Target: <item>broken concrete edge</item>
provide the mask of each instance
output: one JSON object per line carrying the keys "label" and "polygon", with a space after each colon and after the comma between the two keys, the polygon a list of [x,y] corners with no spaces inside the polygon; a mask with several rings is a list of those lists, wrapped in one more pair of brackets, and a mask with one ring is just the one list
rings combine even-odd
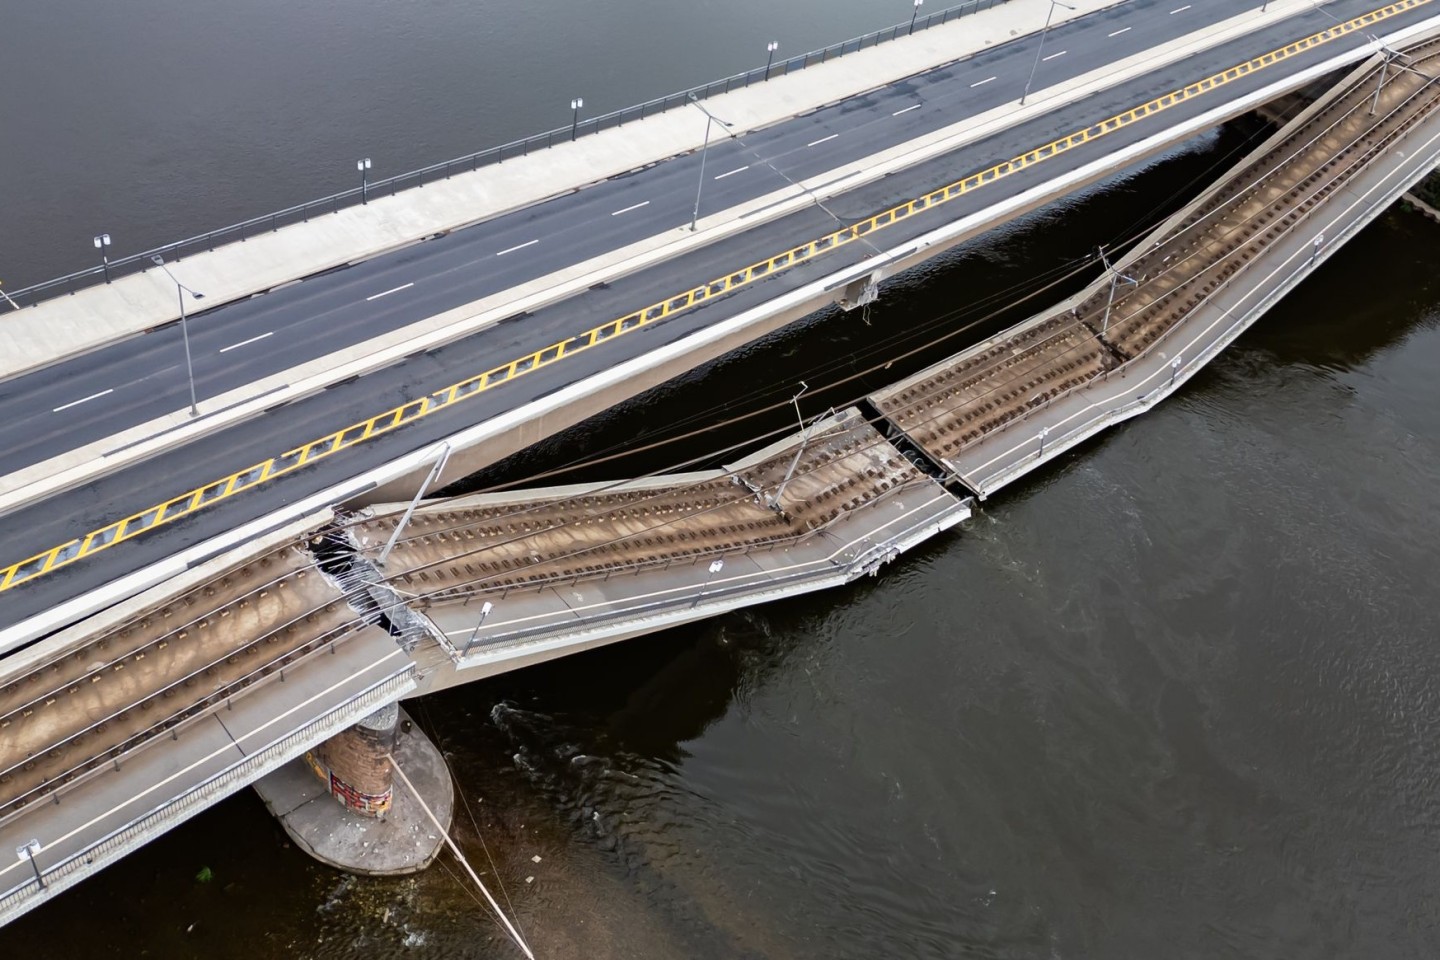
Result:
{"label": "broken concrete edge", "polygon": [[[323,864],[348,873],[373,876],[403,876],[424,870],[439,855],[445,841],[403,782],[395,784],[392,804],[382,818],[363,817],[349,811],[330,795],[303,756],[292,760],[251,785],[296,847]],[[455,784],[442,752],[401,707],[394,758],[448,833],[453,823]]]}

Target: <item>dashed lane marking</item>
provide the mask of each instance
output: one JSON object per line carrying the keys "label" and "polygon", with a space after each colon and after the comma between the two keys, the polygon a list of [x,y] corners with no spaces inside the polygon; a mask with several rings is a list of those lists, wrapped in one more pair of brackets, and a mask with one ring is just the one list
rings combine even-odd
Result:
{"label": "dashed lane marking", "polygon": [[114,392],[113,388],[105,390],[66,404],[53,408],[52,412],[57,413],[78,405],[107,395]]}
{"label": "dashed lane marking", "polygon": [[249,345],[273,336],[273,331],[265,333],[234,344],[228,346],[221,349],[219,353],[223,354],[232,350]]}
{"label": "dashed lane marking", "polygon": [[381,298],[410,288],[414,286],[414,282],[411,282],[373,295],[366,298],[367,302],[376,300]]}
{"label": "dashed lane marking", "polygon": [[539,239],[535,239],[498,252],[497,252],[496,256],[503,256],[539,243]]}

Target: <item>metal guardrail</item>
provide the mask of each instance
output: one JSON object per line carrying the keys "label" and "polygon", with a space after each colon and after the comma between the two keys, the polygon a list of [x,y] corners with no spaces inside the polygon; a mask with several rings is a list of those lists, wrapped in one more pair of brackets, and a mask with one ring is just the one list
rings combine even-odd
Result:
{"label": "metal guardrail", "polygon": [[118,259],[7,293],[12,306],[35,305],[47,298],[149,269],[156,254],[172,262],[193,254],[212,250],[217,246],[239,241],[361,203],[369,196],[395,193],[528,154],[564,141],[619,126],[685,105],[692,96],[703,100],[820,63],[1009,2],[1005,0],[966,0],[956,6],[768,65],[542,133],[353,188]]}

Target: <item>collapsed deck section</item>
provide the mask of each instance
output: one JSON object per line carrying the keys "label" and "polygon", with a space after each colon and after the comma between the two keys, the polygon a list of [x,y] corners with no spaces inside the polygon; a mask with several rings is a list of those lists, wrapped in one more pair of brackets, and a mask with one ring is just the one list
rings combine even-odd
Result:
{"label": "collapsed deck section", "polygon": [[1331,97],[1304,113],[1072,300],[870,397],[871,402],[901,431],[978,495],[985,496],[1105,426],[1143,410],[1177,386],[1315,266],[1347,235],[1379,212],[1405,181],[1370,183],[1393,161],[1390,155],[1440,108],[1440,88],[1426,75],[1440,59],[1440,43],[1432,41],[1393,61],[1380,58],[1350,76]]}
{"label": "collapsed deck section", "polygon": [[[715,470],[626,482],[474,496],[419,509],[401,534],[383,568],[388,588],[431,619],[457,659],[514,651],[528,641],[554,641],[559,652],[634,635],[744,605],[837,584],[874,569],[903,550],[969,515],[965,502],[920,470],[853,408],[828,417],[738,463]],[[403,516],[399,507],[379,510],[356,521],[349,530],[362,555],[375,562]]]}

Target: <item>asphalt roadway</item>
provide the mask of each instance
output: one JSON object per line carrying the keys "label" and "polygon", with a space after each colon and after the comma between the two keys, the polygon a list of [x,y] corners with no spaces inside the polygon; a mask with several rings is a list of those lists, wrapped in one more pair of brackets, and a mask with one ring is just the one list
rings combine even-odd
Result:
{"label": "asphalt roadway", "polygon": [[[203,397],[362,339],[688,221],[699,157],[681,157],[467,230],[213,312],[191,327]],[[338,428],[837,228],[828,213],[812,207],[600,288],[272,411],[162,457],[115,472],[63,496],[15,511],[0,522],[0,559],[17,560]],[[758,305],[817,277],[814,268],[787,271],[526,376],[396,431],[0,595],[5,621],[13,623],[367,470]],[[1036,51],[1031,37],[746,137],[745,144],[717,142],[707,162],[706,209],[719,210],[782,184],[771,163],[793,178],[820,172],[1017,98]],[[161,331],[3,385],[0,404],[12,411],[23,394],[26,405],[0,436],[21,451],[40,444],[31,461],[184,405],[183,355]],[[858,219],[1106,117],[1190,81],[1376,6],[1376,0],[1341,0],[1204,53],[849,193],[826,205],[840,217]],[[1174,1],[1135,0],[1052,31],[1045,50],[1063,54],[1041,64],[1037,89],[1154,45],[1254,5],[1222,0],[1192,8]],[[948,203],[945,213],[914,216],[877,234],[877,242],[892,247],[1214,107],[1219,96],[1207,94]],[[1238,96],[1368,40],[1354,35],[1226,85],[1224,96]],[[823,256],[826,273],[864,258],[869,248],[857,242]],[[102,378],[125,368],[150,371],[129,385]],[[1388,30],[1434,15],[1422,8],[1387,22]],[[70,407],[63,405],[108,388],[115,393]],[[52,419],[79,410],[68,430]]]}

